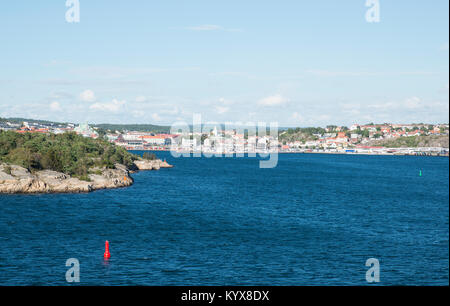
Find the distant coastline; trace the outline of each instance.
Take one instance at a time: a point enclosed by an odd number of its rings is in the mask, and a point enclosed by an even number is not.
[[[338,154],[361,155],[409,155],[432,156],[449,156],[449,124],[393,124],[389,123],[377,124],[371,123],[363,125],[357,124],[348,127],[331,125],[325,127],[287,128],[281,128],[276,135],[258,135],[245,129],[245,127],[224,130],[220,124],[208,130],[204,125],[200,131],[191,130],[183,132],[178,131],[170,135],[170,127],[166,126],[130,124],[126,125],[114,124],[100,124],[96,125],[67,123],[63,123],[19,118],[5,119],[0,119],[0,130],[24,134],[63,135],[69,133],[74,133],[85,138],[106,142],[128,151],[148,151],[152,152],[167,151],[202,153],[218,155],[225,154],[265,154],[269,153],[290,154],[296,153],[307,154]],[[130,165],[130,157],[126,157]],[[82,175],[87,175],[82,170]]]
[[[337,151],[315,150],[299,150],[285,151],[281,150],[275,153],[282,154],[323,154],[346,155],[362,155],[385,156],[420,156],[449,157],[449,153],[448,150],[442,150],[439,148],[428,150],[428,148],[422,150],[418,150],[415,148],[400,148],[403,150],[384,148],[376,148],[374,149],[365,149],[358,152],[345,152]],[[216,152],[186,151],[176,151],[177,154],[189,153],[190,154],[198,153],[219,154],[223,155],[228,154],[234,154],[232,155],[241,154],[249,154],[248,152]],[[163,152],[170,152],[170,149],[149,149],[143,148],[141,149],[133,149],[127,150],[131,152],[136,151]],[[274,153],[276,152],[260,151],[250,152],[250,154],[262,154]],[[396,152],[388,152],[393,149]],[[404,152],[409,151],[411,152]]]

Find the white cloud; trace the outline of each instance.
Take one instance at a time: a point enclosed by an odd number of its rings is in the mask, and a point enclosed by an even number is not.
[[[223,98],[219,98],[219,103],[221,103],[223,105],[230,105],[234,104],[234,101],[232,100],[226,99],[222,97]]]
[[[433,75],[436,73],[429,71],[408,71],[386,72],[380,72],[358,71],[338,71],[326,70],[312,69],[305,72],[314,76],[321,77],[371,77],[394,76],[412,76],[429,75]]]
[[[405,100],[403,104],[406,108],[411,109],[416,109],[422,106],[421,103],[421,99],[417,97],[410,97]]]
[[[186,28],[187,30],[196,31],[221,31],[236,32],[240,32],[243,30],[239,29],[233,29],[231,28],[229,29],[222,26],[209,24],[204,24],[206,25],[192,26]]]
[[[91,90],[84,90],[80,95],[80,99],[85,102],[94,102],[96,100],[95,93]]]
[[[373,104],[368,105],[367,108],[372,112],[391,112],[400,111],[403,109],[410,110],[414,110],[418,111],[419,108],[423,108],[426,106],[423,102],[421,98],[414,96],[407,98],[402,101],[390,101]]]
[[[306,72],[315,76],[324,77],[351,77],[370,76],[374,76],[378,74],[374,73],[363,72],[343,71],[332,71],[328,70],[310,69],[312,70],[307,70]]]
[[[140,96],[136,97],[135,101],[140,103],[148,101],[146,100],[148,99],[144,96]]]
[[[331,116],[326,114],[323,114],[318,116],[318,120],[324,122],[330,122],[331,118],[332,118]]]
[[[49,97],[51,99],[72,99],[73,97],[73,95],[67,92],[63,91],[55,91],[51,93]]]
[[[263,106],[278,106],[284,104],[289,101],[289,100],[281,95],[276,95],[270,96],[262,99],[257,103]]]
[[[62,109],[60,103],[56,101],[52,102],[50,105],[50,109],[53,111],[61,111]]]
[[[136,110],[132,111],[132,113],[133,117],[137,118],[141,118],[145,116],[145,112],[143,111],[137,110]]]
[[[175,106],[171,109],[162,110],[160,111],[162,114],[173,115],[178,115],[180,112],[180,108],[177,106]]]
[[[155,113],[151,115],[151,117],[153,120],[158,122],[161,121],[161,117],[156,113]]]
[[[93,110],[99,110],[104,111],[118,113],[126,103],[127,102],[123,100],[121,101],[114,99],[110,102],[108,103],[96,103],[92,104],[89,108]]]
[[[217,113],[219,114],[223,114],[228,112],[229,111],[229,107],[221,106],[216,106],[215,108]]]
[[[397,108],[398,107],[398,103],[388,102],[383,102],[381,103],[371,104],[366,107],[372,111],[380,111]]]
[[[55,59],[43,64],[46,67],[64,66],[67,66],[71,64],[71,62],[70,61],[60,60]]]
[[[292,116],[292,120],[293,119],[297,121],[302,121],[303,119],[303,118],[298,112],[294,112]]]
[[[201,25],[199,26],[195,26],[189,27],[186,29],[197,31],[210,31],[219,30],[223,30],[223,27],[216,25]]]
[[[129,68],[114,66],[89,66],[85,67],[81,67],[69,70],[70,73],[84,77],[96,78],[105,80],[106,79],[110,81],[115,80],[117,81],[124,78],[131,77],[140,77],[144,75],[165,72],[171,71],[165,68],[151,67],[141,67],[135,68],[133,67]],[[128,80],[135,83],[140,81],[134,81]],[[122,82],[127,80],[121,80]]]

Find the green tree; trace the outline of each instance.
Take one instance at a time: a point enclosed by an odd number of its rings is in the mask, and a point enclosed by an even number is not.
[[[147,160],[154,160],[156,159],[156,155],[152,153],[146,152],[143,154],[143,158]]]
[[[14,132],[8,132],[0,131],[0,161],[12,164],[16,164],[24,167],[32,171],[44,169],[48,169],[82,177],[87,177],[90,168],[94,166],[100,167],[113,168],[115,163],[120,163],[132,168],[134,162],[139,157],[128,152],[124,148],[118,147],[102,139],[95,139],[85,138],[74,133],[66,133],[58,135],[48,134],[39,134],[29,133],[21,134]]]

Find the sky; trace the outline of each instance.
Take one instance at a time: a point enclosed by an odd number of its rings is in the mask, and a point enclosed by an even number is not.
[[[366,0],[269,0],[166,0],[162,1],[146,0],[80,0],[80,21],[71,23],[66,21],[66,0],[30,1],[1,1],[0,8],[0,117],[17,117],[81,123],[134,123],[168,125],[181,121],[192,122],[193,114],[200,114],[203,122],[277,122],[281,126],[314,126],[362,124],[372,122],[413,123],[449,123],[449,0],[379,0],[379,22],[366,22]]]

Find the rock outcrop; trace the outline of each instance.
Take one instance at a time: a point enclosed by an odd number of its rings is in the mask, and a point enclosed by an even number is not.
[[[101,168],[91,169],[95,174],[88,174],[89,181],[81,180],[59,172],[48,170],[38,171],[32,174],[25,168],[15,165],[0,164],[0,193],[13,194],[19,193],[28,194],[51,193],[85,193],[101,189],[110,189],[130,186],[134,182],[130,175],[130,171],[136,170],[158,170],[161,168],[172,168],[166,161],[156,160],[147,160],[141,159],[135,162],[135,169],[129,169],[124,165],[116,164],[114,169],[109,169]]]
[[[173,166],[169,164],[164,160],[164,161],[158,160],[160,159],[154,160],[149,160],[141,159],[134,162],[134,163],[139,170],[158,170],[162,168],[172,168]]]
[[[119,167],[115,169],[105,169],[99,174],[89,174],[89,181],[84,181],[65,174],[49,170],[39,171],[32,174],[25,168],[13,165],[8,166],[3,163],[0,167],[0,193],[14,194],[19,193],[33,194],[42,193],[85,193],[101,189],[126,187],[133,184],[133,180],[129,175],[129,171]]]

